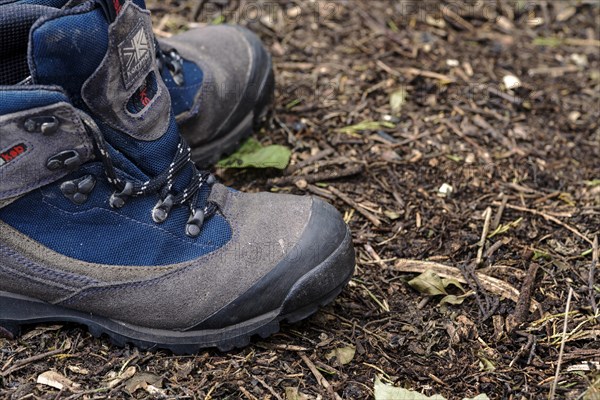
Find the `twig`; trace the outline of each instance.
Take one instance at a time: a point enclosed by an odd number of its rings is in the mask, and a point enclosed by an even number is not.
[[[527,72],[529,76],[544,75],[550,75],[554,77],[558,77],[562,76],[566,73],[574,73],[580,71],[579,67],[573,65],[562,67],[543,67],[531,69]]]
[[[387,266],[385,263],[373,248],[370,243],[366,243],[364,247],[367,252],[375,262],[381,266],[381,267],[386,268]]]
[[[330,192],[323,188],[318,187],[310,184],[307,184],[306,189],[308,191],[315,195],[325,198],[331,201],[335,201],[336,200],[336,196],[332,195]]]
[[[502,194],[502,201],[499,207],[491,226],[492,231],[495,231],[499,226],[501,222],[503,215],[504,211],[508,201],[508,197],[504,194]]]
[[[253,375],[254,380],[255,379],[266,389],[276,398],[279,400],[283,400],[281,396],[269,385],[263,380],[259,377],[255,375]]]
[[[413,273],[422,273],[430,269],[440,276],[446,278],[454,278],[463,284],[468,282],[461,273],[460,269],[433,262],[425,261],[401,259],[397,261],[395,265],[389,268],[395,271]],[[479,272],[473,273],[480,281],[483,288],[493,293],[511,300],[517,303],[520,293],[518,290],[506,282]],[[534,300],[531,301],[530,311],[533,312],[541,308],[540,304]]]
[[[486,259],[492,256],[498,249],[504,245],[508,244],[511,240],[510,238],[505,238],[503,239],[498,241],[493,244],[485,251],[484,256]]]
[[[479,248],[477,254],[476,265],[481,265],[483,261],[484,249],[487,238],[489,233],[492,210],[489,206],[484,213],[485,219],[481,237],[479,244]]]
[[[547,220],[555,223],[570,231],[582,239],[590,244],[593,244],[591,240],[581,233],[576,229],[554,217],[545,213],[536,210],[530,209],[523,207],[507,204],[506,206],[507,208],[523,212],[526,212],[535,215],[540,216]],[[501,205],[501,203],[493,202],[493,205]]]
[[[523,99],[517,96],[508,94],[501,91],[494,87],[488,85],[487,89],[489,93],[499,97],[513,104],[520,105],[524,104],[523,103]]]
[[[381,221],[375,216],[371,213],[366,210],[353,200],[344,193],[332,186],[328,186],[328,190],[338,197],[340,199],[352,207],[366,218],[377,227],[381,226]]]
[[[252,400],[256,400],[258,399],[246,390],[243,386],[239,386],[239,389],[240,391],[247,399]]]
[[[413,67],[394,69],[383,62],[377,59],[376,63],[380,68],[392,75],[399,77],[405,77],[406,74],[410,75],[421,76],[438,80],[444,82],[452,83],[456,81],[455,79],[449,76],[429,71],[421,70]]]
[[[62,349],[58,349],[30,357],[16,362],[12,367],[7,370],[0,373],[0,377],[5,377],[13,373],[31,363],[37,361],[59,354],[64,352],[66,350],[61,348]]]
[[[568,327],[568,322],[570,309],[570,305],[573,293],[573,290],[570,286],[569,290],[566,307],[564,323],[561,343],[557,365],[556,370],[555,376],[553,382],[551,386],[551,390],[549,396],[549,400],[554,400],[559,377],[566,340]]]
[[[459,268],[465,281],[469,286],[470,289],[474,292],[478,305],[480,309],[482,322],[491,317],[499,305],[499,302],[497,298],[491,299],[487,293],[487,289],[481,283],[481,281],[475,271],[476,264],[473,262],[469,264],[461,264]],[[485,303],[482,300],[482,296]]]
[[[329,383],[318,370],[312,361],[304,354],[300,354],[300,356],[304,362],[316,378],[318,383],[325,388],[332,398],[336,400],[342,400],[342,398],[335,392],[333,388]]]
[[[595,284],[595,280],[596,268],[598,264],[599,253],[598,242],[598,236],[595,236],[593,244],[592,255],[592,262],[590,266],[589,272],[588,287],[589,300],[594,314],[598,319],[599,315],[598,304],[596,301],[595,290],[594,286]]]
[[[330,171],[301,176],[293,176],[271,179],[266,183],[271,186],[284,186],[293,185],[302,180],[306,181],[308,183],[312,183],[333,180],[345,177],[347,177],[359,174],[363,171],[364,167],[361,164],[349,167],[342,170]]]
[[[529,350],[530,354],[528,360],[527,365],[529,365],[530,361],[533,357],[533,353],[535,348],[535,336],[532,334],[524,332],[526,333],[520,334],[527,337],[527,343],[521,347],[515,356],[509,364],[509,368],[512,368],[514,364],[518,361],[525,352]]]
[[[293,165],[289,166],[286,170],[286,174],[291,174],[298,170],[299,170],[307,166],[311,165],[324,158],[325,158],[334,153],[334,148],[329,148],[319,152],[313,156],[303,161]]]
[[[195,20],[196,22],[201,13],[205,3],[206,3],[206,0],[199,0],[196,4],[194,8],[192,14],[194,22]]]
[[[444,17],[455,24],[468,31],[472,33],[475,29],[474,26],[459,15],[446,6],[442,6],[440,9]]]
[[[521,324],[526,321],[528,313],[529,306],[539,267],[539,264],[535,263],[530,263],[525,279],[522,285],[520,293],[514,312],[507,318],[508,332],[512,331]],[[529,251],[526,257],[526,262],[529,262],[533,256],[533,252]]]

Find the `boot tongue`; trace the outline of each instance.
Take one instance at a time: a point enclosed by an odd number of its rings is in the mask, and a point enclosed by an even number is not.
[[[148,175],[155,176],[167,168],[175,155],[180,138],[171,110],[170,95],[159,74],[156,59],[155,41],[152,31],[150,13],[129,0],[97,0],[72,9],[64,10],[57,15],[37,23],[32,30],[29,53],[29,61],[33,80],[36,84],[61,86],[68,92],[74,103],[90,114],[101,127],[107,141]]]

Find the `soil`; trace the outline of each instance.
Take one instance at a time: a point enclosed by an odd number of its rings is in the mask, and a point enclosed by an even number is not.
[[[158,37],[210,23],[241,23],[259,34],[273,53],[277,72],[276,118],[254,137],[265,144],[278,143],[294,149],[292,162],[305,167],[286,170],[217,170],[221,180],[241,190],[318,194],[331,200],[344,214],[353,231],[358,260],[356,274],[339,299],[303,323],[282,326],[281,332],[267,339],[256,339],[249,347],[227,353],[210,350],[186,357],[118,348],[76,326],[44,326],[33,328],[16,341],[0,340],[0,399],[117,398],[265,399],[372,398],[376,376],[384,383],[454,400],[485,393],[492,399],[545,399],[554,390],[555,398],[596,399],[600,396],[599,272],[593,242],[600,232],[600,8],[596,1],[484,1],[476,2],[356,1],[280,1],[276,2],[149,0]],[[461,304],[440,304],[442,296],[428,296],[407,283],[426,270],[442,271],[443,265],[468,294]],[[80,386],[57,390],[35,382],[40,374],[50,370],[58,372]],[[464,292],[451,284],[446,291],[457,296]],[[501,286],[486,285],[491,275]],[[339,357],[354,348],[354,357]],[[331,351],[344,348],[332,359]],[[557,366],[561,372],[554,388]]]

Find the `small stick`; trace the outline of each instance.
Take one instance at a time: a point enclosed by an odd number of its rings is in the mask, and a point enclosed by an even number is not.
[[[505,93],[493,87],[489,86],[488,85],[487,90],[489,93],[499,97],[513,104],[519,105],[523,104],[523,99],[517,96],[511,95],[507,93]]]
[[[446,6],[442,6],[441,9],[443,16],[458,25],[464,29],[470,32],[474,32],[475,28],[471,23],[467,21],[459,15]]]
[[[304,354],[300,354],[300,356],[310,370],[313,374],[319,383],[321,385],[325,388],[332,398],[336,400],[342,400],[342,398],[335,392],[333,388],[329,383],[318,370],[312,361]]]
[[[502,201],[500,206],[493,221],[491,226],[491,230],[494,231],[498,228],[502,219],[504,211],[508,201],[508,197],[504,194],[502,194]]]
[[[243,386],[239,386],[239,389],[240,391],[247,399],[252,400],[256,400],[258,399],[246,390]]]
[[[567,224],[552,216],[542,212],[536,210],[530,209],[523,207],[507,204],[506,207],[510,209],[530,213],[534,215],[540,216],[547,220],[555,223],[563,227],[590,244],[593,244],[591,240],[574,228]],[[493,202],[493,205],[501,205],[497,202]]]
[[[59,354],[64,352],[66,350],[61,348],[62,349],[58,349],[44,353],[27,358],[16,362],[12,367],[7,370],[0,373],[0,377],[5,377],[13,373],[31,363],[37,361]]]
[[[396,70],[379,60],[377,60],[376,63],[380,68],[392,75],[405,78],[405,74],[420,76],[439,80],[445,82],[455,82],[455,79],[449,76],[440,74],[435,72],[422,70],[415,68],[410,67],[408,68],[401,68]]]
[[[484,256],[486,258],[488,258],[492,256],[498,249],[504,245],[509,243],[512,240],[508,239],[504,239],[498,241],[493,244],[485,251]]]
[[[271,186],[283,186],[292,185],[301,180],[311,183],[333,180],[345,177],[347,177],[359,174],[363,171],[363,165],[359,165],[353,166],[340,170],[330,172],[328,171],[309,175],[299,176],[293,176],[271,179],[266,183]]]
[[[595,291],[594,287],[595,281],[596,268],[598,264],[599,253],[598,242],[598,236],[595,236],[593,244],[592,257],[592,262],[589,269],[588,288],[589,300],[594,314],[598,319],[599,315],[598,304],[596,301]]]
[[[381,221],[375,216],[371,213],[366,210],[353,200],[345,194],[334,187],[329,185],[328,190],[338,197],[340,199],[352,207],[366,218],[377,227],[381,226]]]
[[[573,290],[570,286],[567,301],[565,315],[562,337],[558,360],[554,380],[551,386],[551,390],[549,396],[549,400],[554,400],[559,377],[566,340],[568,327],[568,322],[570,309],[570,305],[573,293]]]
[[[201,13],[205,3],[206,3],[206,0],[201,0],[197,2],[192,12],[194,22],[195,20],[196,22]]]
[[[327,199],[331,201],[335,201],[336,197],[336,196],[332,195],[330,192],[323,188],[320,188],[316,186],[309,184],[307,184],[306,189],[307,190],[313,194]]]
[[[322,159],[325,158],[334,153],[334,148],[329,148],[319,152],[313,156],[303,161],[293,165],[289,166],[286,170],[286,174],[290,175],[296,171],[313,164]]]
[[[527,317],[533,290],[536,280],[536,276],[540,265],[534,262],[529,264],[529,267],[526,276],[521,288],[519,297],[513,314],[507,318],[508,330],[511,331],[522,323],[526,321]],[[533,252],[529,251],[526,257],[528,263],[533,256]]]
[[[255,375],[253,375],[253,377],[276,398],[279,400],[283,400],[281,396],[270,386],[263,380],[259,377]]]
[[[387,265],[385,263],[369,243],[366,243],[364,247],[367,252],[377,264],[384,268],[387,268]]]
[[[488,234],[489,234],[491,216],[492,214],[492,210],[489,206],[484,213],[485,219],[481,237],[479,244],[479,247],[477,255],[476,264],[478,266],[482,264],[483,260],[484,249]]]

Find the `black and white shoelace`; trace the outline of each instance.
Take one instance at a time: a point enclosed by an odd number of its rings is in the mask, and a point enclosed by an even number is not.
[[[215,214],[218,210],[218,206],[210,201],[202,208],[197,208],[201,189],[206,186],[211,188],[216,181],[213,175],[206,171],[200,171],[196,168],[191,159],[191,150],[183,138],[180,139],[175,157],[167,169],[157,176],[146,181],[136,181],[125,179],[115,168],[108,150],[108,146],[100,129],[91,117],[82,112],[80,116],[87,130],[93,138],[105,170],[108,182],[115,188],[115,192],[110,196],[109,205],[114,208],[120,208],[124,206],[128,198],[158,194],[161,199],[152,210],[152,218],[157,223],[162,223],[167,219],[172,208],[180,205],[187,206],[191,213],[186,225],[186,235],[193,238],[198,237],[201,232],[201,228],[205,220]],[[185,189],[175,194],[171,192],[174,180],[185,167],[193,167],[194,175]]]

